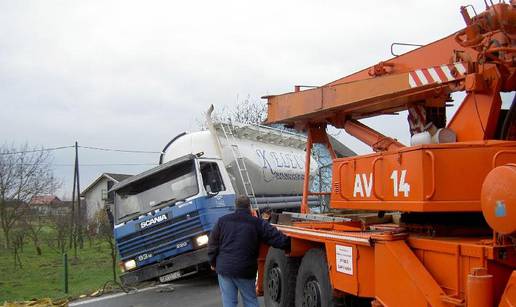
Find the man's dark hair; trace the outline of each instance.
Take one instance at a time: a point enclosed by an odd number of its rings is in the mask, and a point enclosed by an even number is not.
[[[250,209],[250,201],[249,197],[245,196],[240,196],[236,198],[235,205],[236,209]]]

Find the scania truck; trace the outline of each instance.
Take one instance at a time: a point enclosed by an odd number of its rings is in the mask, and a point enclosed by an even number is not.
[[[121,279],[124,284],[133,285],[148,280],[159,278],[162,283],[195,273],[208,267],[207,247],[209,233],[219,217],[233,211],[236,194],[249,196],[255,209],[299,209],[305,172],[305,152],[306,136],[259,125],[212,123],[209,110],[207,118],[208,130],[191,133],[182,133],[168,143],[160,157],[160,165],[116,184],[111,190],[115,194],[114,215],[114,234],[121,261],[120,265],[123,272]],[[318,202],[318,197],[311,197],[310,202]],[[315,172],[315,166],[309,172],[311,177]]]

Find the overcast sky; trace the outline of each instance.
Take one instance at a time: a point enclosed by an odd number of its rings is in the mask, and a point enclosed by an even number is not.
[[[241,1],[70,1],[44,1],[2,0],[0,4],[0,144],[24,144],[47,147],[70,145],[77,140],[80,145],[150,151],[160,151],[171,138],[180,132],[197,130],[197,120],[210,104],[231,106],[248,96],[255,100],[264,95],[291,91],[295,84],[321,85],[391,57],[389,47],[392,42],[429,43],[462,28],[464,24],[458,8],[462,5],[473,4],[478,12],[484,9],[483,0],[398,1]],[[126,154],[80,149],[81,187],[86,187],[101,172],[138,173],[151,165],[128,166],[116,165],[94,166],[90,164],[157,163],[158,154]],[[56,175],[64,180],[64,192],[71,190],[73,150],[54,151]],[[401,116],[393,123],[392,118],[369,121],[376,128],[406,141],[408,134],[405,116]],[[350,148],[363,152],[366,148],[350,141]]]

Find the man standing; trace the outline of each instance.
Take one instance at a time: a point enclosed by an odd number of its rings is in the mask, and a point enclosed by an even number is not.
[[[240,292],[245,307],[259,307],[258,301],[256,296],[255,283],[257,271],[257,261],[260,243],[262,242],[274,247],[286,250],[290,250],[290,239],[266,221],[251,215],[250,201],[248,197],[242,196],[236,199],[236,211],[220,218],[210,234],[208,253],[211,266],[217,273],[224,307],[233,307],[238,305],[238,292]]]

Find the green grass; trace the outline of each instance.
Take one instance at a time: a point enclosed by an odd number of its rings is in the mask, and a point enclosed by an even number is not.
[[[25,245],[24,250],[20,255],[23,267],[14,269],[13,253],[5,249],[0,249],[0,305],[5,301],[17,301],[48,297],[54,299],[66,297],[74,297],[92,292],[102,287],[105,282],[112,279],[110,249],[108,243],[96,241],[91,248],[86,241],[83,249],[78,249],[78,258],[74,261],[73,251],[68,251],[69,269],[69,294],[64,294],[63,267],[63,257],[60,253],[42,244],[43,255],[38,256],[33,245],[29,242]]]

